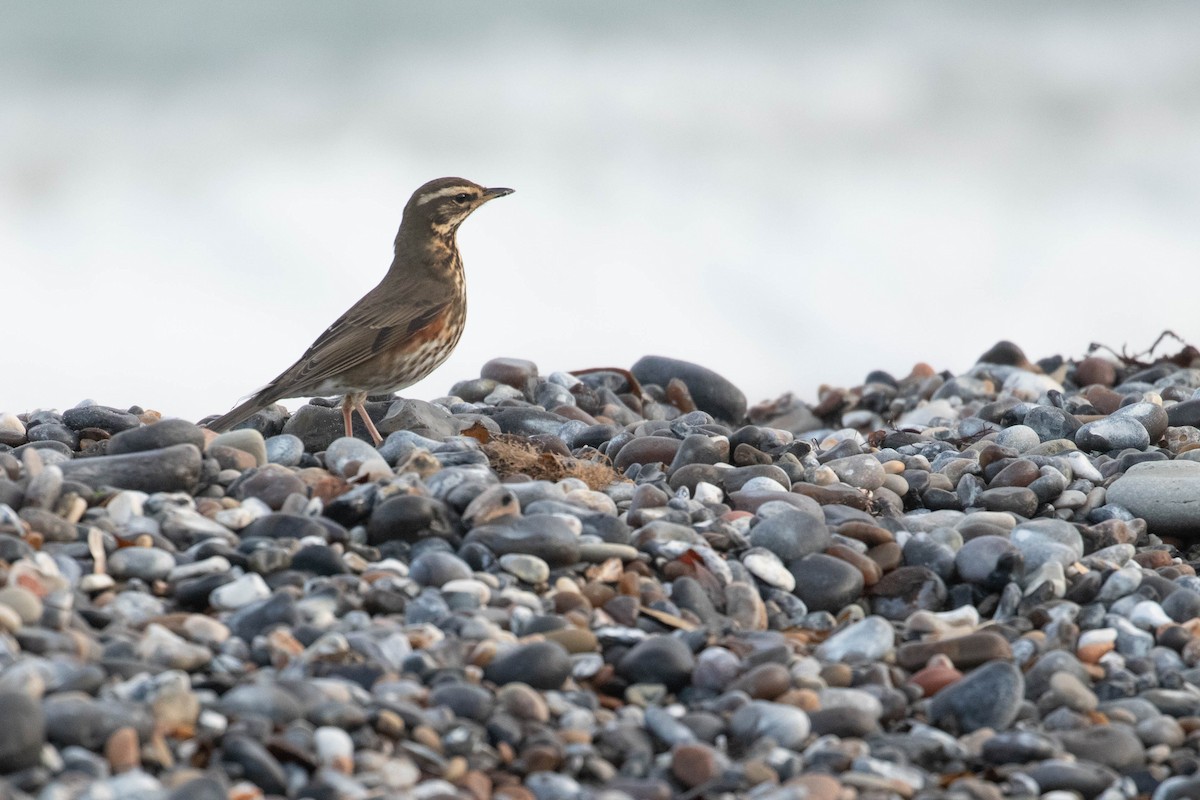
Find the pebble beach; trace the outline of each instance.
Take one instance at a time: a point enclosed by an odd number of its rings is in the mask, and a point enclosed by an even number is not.
[[[0,414],[0,800],[376,800],[654,800],[721,797],[766,800],[1182,800],[1200,797],[1200,412],[1200,353],[1186,345],[1164,355],[1095,352],[1030,360],[1016,344],[1000,342],[960,375],[918,363],[907,376],[872,371],[858,387],[823,386],[810,400],[792,394],[755,404],[711,366],[648,355],[629,367],[547,372],[521,358],[495,358],[439,399],[375,397],[366,405],[386,440],[376,449],[357,419],[356,438],[345,437],[338,398],[316,399],[292,412],[275,405],[223,435],[161,410],[95,405]]]

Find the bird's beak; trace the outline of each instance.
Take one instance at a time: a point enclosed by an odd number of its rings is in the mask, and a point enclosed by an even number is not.
[[[513,193],[514,190],[509,188],[486,188],[483,193],[483,197],[485,201],[500,197],[506,196]]]

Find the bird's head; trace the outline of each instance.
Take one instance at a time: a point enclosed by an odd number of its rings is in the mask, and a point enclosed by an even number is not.
[[[430,181],[415,191],[405,208],[401,228],[401,236],[407,231],[420,235],[453,236],[459,226],[473,211],[492,199],[510,194],[514,191],[507,188],[485,188],[463,178],[447,177]]]

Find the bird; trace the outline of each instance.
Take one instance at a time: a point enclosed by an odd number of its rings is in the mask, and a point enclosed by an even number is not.
[[[463,178],[445,177],[427,182],[415,191],[405,206],[394,246],[394,258],[384,278],[323,332],[299,359],[251,397],[205,426],[216,432],[226,431],[279,399],[343,394],[341,406],[346,436],[352,436],[352,414],[358,412],[377,447],[383,440],[363,405],[369,394],[396,392],[424,378],[445,361],[461,339],[466,317],[466,290],[463,263],[455,241],[458,228],[469,215],[490,200],[514,193],[510,188],[486,188]]]

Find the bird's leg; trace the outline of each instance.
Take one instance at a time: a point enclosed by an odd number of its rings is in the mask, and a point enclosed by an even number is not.
[[[360,399],[357,404],[356,407],[368,430],[374,441],[376,448],[383,442],[383,438],[380,434],[367,412],[365,408],[365,403],[363,399]]]
[[[345,437],[353,437],[353,431],[352,416],[353,410],[356,406],[353,395],[348,394],[343,397],[342,405],[342,412],[344,423]]]

